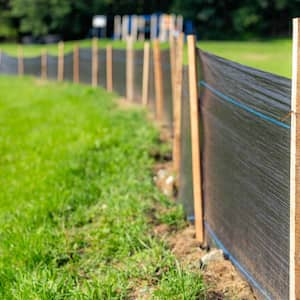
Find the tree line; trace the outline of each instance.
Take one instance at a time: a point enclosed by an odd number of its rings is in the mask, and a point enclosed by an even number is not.
[[[166,1],[156,0],[39,0],[0,0],[0,40],[16,40],[25,35],[31,35],[35,37],[39,37],[49,34],[59,34],[65,39],[77,39],[86,37],[91,27],[91,21],[94,14],[103,14],[108,16],[130,14],[147,14],[158,12],[183,14],[184,18],[193,21],[195,30],[199,37],[205,39],[241,39],[285,36],[289,34],[291,26],[291,18],[300,15],[300,0],[170,0]]]

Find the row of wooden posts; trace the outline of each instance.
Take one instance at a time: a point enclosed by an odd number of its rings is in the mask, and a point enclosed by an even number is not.
[[[92,44],[92,60],[91,67],[92,69],[91,74],[92,86],[97,88],[98,82],[98,73],[99,69],[98,54],[98,39],[94,38]],[[109,92],[113,90],[113,74],[112,70],[113,66],[112,60],[113,58],[111,45],[107,45],[106,50],[106,88]],[[62,82],[64,79],[64,42],[58,42],[58,52],[57,75],[57,81]],[[80,72],[79,63],[80,59],[79,50],[79,46],[75,44],[73,51],[73,83],[80,83]],[[43,49],[41,55],[41,79],[46,80],[47,78],[47,70],[48,66],[47,61],[47,53],[46,49]],[[22,47],[19,47],[18,54],[18,73],[20,76],[24,75],[24,58],[23,51]]]
[[[204,242],[204,233],[203,220],[200,157],[199,130],[199,113],[198,100],[197,77],[196,48],[196,41],[194,36],[188,36],[189,87],[190,101],[190,111],[192,143],[193,176],[194,186],[194,198],[196,233],[197,238],[200,242]],[[170,45],[171,81],[172,86],[173,102],[173,152],[174,170],[179,177],[180,172],[181,126],[181,102],[183,79],[184,34],[180,34],[178,38],[170,38]],[[153,41],[153,51],[155,99],[156,118],[158,122],[163,122],[164,99],[163,98],[163,84],[161,52],[159,39]],[[129,38],[127,42],[126,55],[126,99],[131,102],[134,97],[134,54],[133,39]],[[144,42],[143,72],[142,95],[142,104],[147,107],[149,96],[149,80],[151,47],[149,42]],[[97,87],[98,83],[98,74],[100,66],[98,59],[98,41],[95,37],[92,42],[91,83],[93,87]],[[113,50],[111,45],[107,45],[106,50],[106,89],[113,92]],[[58,48],[57,80],[60,82],[64,80],[64,42],[59,42]],[[73,83],[80,83],[80,73],[79,62],[80,58],[78,44],[73,48]],[[44,49],[41,54],[41,79],[47,80],[47,51]],[[20,47],[18,53],[18,73],[21,77],[24,73],[24,57],[22,48]]]

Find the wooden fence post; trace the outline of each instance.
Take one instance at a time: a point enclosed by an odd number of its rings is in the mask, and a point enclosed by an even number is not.
[[[73,55],[73,81],[74,83],[78,83],[80,82],[79,67],[79,46],[77,45],[74,46]]]
[[[126,60],[126,96],[127,100],[132,101],[134,96],[133,88],[134,78],[134,58],[133,41],[133,37],[131,36],[129,36],[127,40]]]
[[[47,80],[47,50],[45,49],[43,49],[41,55],[41,79],[43,80]]]
[[[191,131],[192,151],[193,187],[194,195],[194,207],[195,219],[196,239],[203,244],[204,240],[204,230],[203,213],[202,190],[201,170],[200,147],[199,122],[198,89],[197,64],[196,55],[196,40],[194,35],[188,35],[188,53],[189,75],[190,110]]]
[[[113,73],[112,56],[112,47],[111,45],[107,45],[106,50],[106,79],[107,91],[112,92],[113,90]]]
[[[289,280],[290,284],[290,300],[300,299],[300,183],[300,120],[299,116],[300,110],[300,73],[299,75],[300,67],[300,18],[295,18],[293,21],[293,64],[292,87],[291,114],[291,133],[290,156],[290,260]]]
[[[162,71],[161,60],[160,43],[158,39],[155,39],[153,46],[154,62],[154,66],[155,86],[156,108],[156,117],[159,122],[163,121],[163,84]]]
[[[57,80],[59,81],[63,81],[64,79],[64,42],[62,41],[58,43],[58,63]]]
[[[18,74],[19,76],[23,76],[24,74],[24,60],[23,49],[24,48],[20,47],[18,49]]]
[[[177,40],[174,36],[170,35],[170,57],[171,75],[172,95],[173,102],[174,102],[175,94],[175,81],[176,75],[175,77],[176,69],[176,62],[177,54],[176,56],[177,44]]]
[[[143,76],[142,95],[142,104],[147,107],[149,95],[149,76],[150,58],[150,44],[149,42],[145,42],[144,45],[144,49],[143,68]]]
[[[98,60],[98,40],[97,38],[93,38],[92,45],[92,85],[93,87],[97,87],[98,83],[98,67],[99,69]]]
[[[174,134],[173,141],[173,156],[174,170],[177,175],[177,180],[178,182],[180,168],[181,146],[181,105],[182,91],[183,69],[183,56],[184,38],[184,34],[180,34],[177,41],[176,49],[177,49],[176,53],[176,57],[174,83],[174,87],[173,92],[174,90],[173,103],[173,130]]]

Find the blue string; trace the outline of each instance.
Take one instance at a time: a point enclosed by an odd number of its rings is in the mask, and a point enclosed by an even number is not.
[[[208,89],[216,95],[228,102],[232,104],[237,106],[242,109],[259,117],[260,118],[270,122],[281,127],[288,129],[290,129],[290,125],[288,125],[284,123],[266,115],[253,109],[250,107],[227,96],[215,89],[204,81],[200,81],[199,84],[207,88]]]
[[[267,293],[256,281],[240,264],[229,252],[210,227],[207,223],[208,222],[204,222],[206,228],[208,232],[216,244],[218,248],[222,249],[224,254],[228,257],[228,258],[239,270],[245,277],[256,289],[260,291],[260,292],[265,298],[270,300],[272,299]]]

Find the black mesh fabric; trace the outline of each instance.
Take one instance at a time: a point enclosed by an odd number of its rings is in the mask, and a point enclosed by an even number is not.
[[[290,134],[289,121],[291,80],[254,69],[199,51],[200,65],[200,99],[201,113],[203,185],[205,225],[208,235],[227,251],[253,285],[267,298],[288,299],[289,295],[289,173]]]
[[[98,83],[101,87],[106,88],[106,50],[104,49],[99,49],[98,52],[98,65],[99,63],[98,72]]]
[[[126,50],[114,49],[113,50],[113,72],[112,70],[113,76],[113,89],[120,95],[124,97],[126,97]]]
[[[73,52],[71,52],[69,53],[64,55],[64,80],[71,81],[72,83],[73,79],[73,56],[74,58]]]
[[[48,79],[55,80],[57,80],[57,74],[58,64],[58,60],[57,56],[49,55],[48,53],[47,58],[47,75]]]
[[[181,98],[181,147],[180,151],[181,155],[179,175],[179,189],[178,200],[183,206],[188,219],[193,220],[194,218],[193,188],[192,160],[191,137],[190,114],[189,89],[188,71],[188,67],[184,65],[183,72],[182,97]]]
[[[92,72],[92,52],[91,48],[80,48],[79,51],[79,73],[80,83],[91,84]]]
[[[25,75],[29,75],[39,77],[41,76],[41,56],[36,56],[38,57],[27,57],[23,59],[24,63],[24,73]]]
[[[4,53],[5,52],[0,52],[0,73],[3,74],[14,75],[18,74],[18,59],[15,57],[10,56]]]
[[[142,99],[142,95],[143,75],[143,54],[144,54],[143,50],[135,50],[134,53],[134,97],[133,97],[135,102],[140,103],[141,103]]]
[[[170,57],[170,53],[169,49],[166,49],[161,51],[161,58],[163,86],[163,92],[164,114],[164,120],[167,125],[171,128],[172,128],[173,117],[172,94],[171,70]]]

